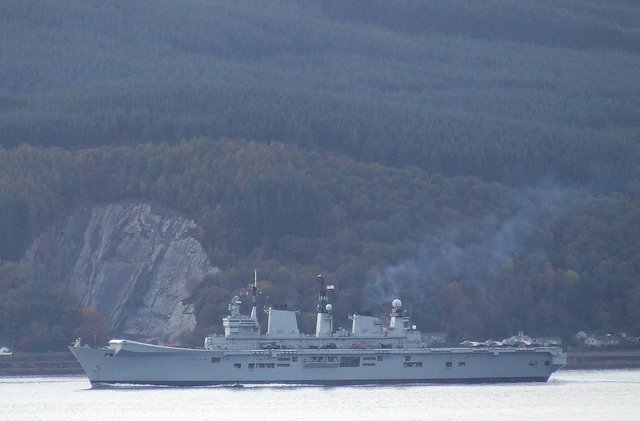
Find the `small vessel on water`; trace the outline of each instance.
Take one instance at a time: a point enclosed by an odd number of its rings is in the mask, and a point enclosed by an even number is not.
[[[80,363],[92,385],[124,383],[129,384],[190,385],[271,383],[316,384],[435,383],[462,383],[547,381],[550,375],[567,362],[560,347],[506,346],[432,348],[422,341],[421,333],[410,321],[399,299],[394,299],[388,325],[375,316],[353,314],[350,318],[352,322],[351,330],[333,328],[332,305],[327,302],[327,287],[321,276],[315,334],[306,335],[299,332],[295,311],[280,307],[269,307],[266,334],[261,334],[256,302],[257,276],[252,286],[252,308],[249,316],[240,313],[241,301],[236,295],[229,304],[230,314],[223,318],[224,334],[207,336],[201,349],[169,347],[119,339],[110,340],[108,347],[90,348],[77,341],[70,349]]]

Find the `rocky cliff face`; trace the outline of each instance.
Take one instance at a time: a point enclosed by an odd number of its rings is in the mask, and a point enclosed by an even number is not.
[[[62,229],[50,232],[38,239],[27,254],[27,259],[46,270],[47,276],[68,279],[71,291],[77,295],[83,305],[96,307],[107,319],[110,333],[143,339],[156,338],[164,342],[178,342],[181,335],[195,328],[195,318],[191,304],[183,302],[205,274],[218,272],[217,268],[211,265],[201,245],[195,237],[196,222],[144,203],[118,203],[81,210],[70,216]]]

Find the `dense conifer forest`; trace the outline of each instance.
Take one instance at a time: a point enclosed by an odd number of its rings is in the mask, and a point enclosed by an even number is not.
[[[568,337],[579,330],[640,333],[640,6],[630,1],[477,2],[470,0],[335,0],[137,1],[2,1],[0,15],[0,339],[28,350],[59,349],[75,335],[100,323],[99,316],[81,306],[67,293],[65,279],[50,279],[24,257],[32,241],[80,207],[115,201],[143,200],[176,210],[198,222],[199,238],[220,275],[207,277],[192,292],[198,324],[194,339],[218,325],[230,296],[244,292],[256,266],[261,274],[260,288],[271,301],[301,305],[303,327],[313,325],[315,277],[319,272],[339,285],[334,300],[338,313],[383,309],[395,295],[402,296],[421,330],[446,331],[453,338],[499,338],[523,329],[534,334]]]

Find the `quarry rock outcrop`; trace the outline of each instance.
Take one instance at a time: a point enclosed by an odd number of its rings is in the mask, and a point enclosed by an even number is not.
[[[165,343],[177,343],[195,327],[196,322],[192,305],[187,302],[190,293],[206,274],[217,273],[218,269],[211,264],[203,248],[195,236],[196,223],[169,210],[139,202],[127,203],[115,203],[80,210],[68,217],[62,228],[52,230],[38,239],[27,254],[26,259],[45,270],[48,276],[68,280],[70,291],[78,297],[82,305],[94,307],[105,317],[111,334],[143,340],[156,339]]]

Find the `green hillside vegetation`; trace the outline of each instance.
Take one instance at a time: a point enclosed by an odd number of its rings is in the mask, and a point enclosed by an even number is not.
[[[207,278],[192,292],[198,320],[197,340],[220,321],[231,295],[241,294],[258,266],[262,304],[283,302],[303,308],[302,325],[311,327],[316,274],[337,282],[336,312],[378,310],[397,295],[403,298],[422,330],[447,331],[454,338],[503,337],[521,328],[536,334],[568,336],[581,329],[640,334],[640,189],[640,5],[631,1],[480,2],[469,0],[295,0],[257,1],[164,0],[123,3],[115,0],[0,2],[0,338],[25,350],[57,349],[81,332],[104,331],[104,324],[92,309],[81,308],[65,290],[65,279],[48,279],[44,270],[22,259],[32,240],[79,208],[114,201],[142,200],[176,210],[198,222],[200,240],[222,275]]]
[[[5,2],[0,19],[2,60],[0,73],[0,138],[6,147],[24,143],[71,148],[177,140],[199,136],[272,140],[346,154],[354,159],[394,166],[413,165],[448,176],[467,175],[516,186],[533,185],[550,174],[564,184],[608,191],[639,191],[640,81],[640,60],[638,56],[640,8],[633,3],[619,1],[605,7],[589,0],[569,5],[556,0],[539,5],[508,2],[481,4],[471,1],[340,2],[282,1],[265,6],[254,0],[222,2],[187,0],[122,5],[118,2]]]
[[[25,244],[25,234],[36,233],[79,206],[114,201],[141,199],[186,213],[199,221],[201,240],[212,260],[224,268],[222,275],[206,278],[193,294],[200,334],[218,326],[230,295],[246,293],[254,265],[260,269],[260,289],[269,302],[286,302],[303,308],[303,325],[309,330],[313,317],[317,272],[336,282],[340,291],[334,302],[341,313],[381,309],[393,292],[403,296],[417,323],[430,330],[449,331],[454,337],[506,335],[519,328],[547,334],[566,335],[582,328],[635,330],[640,320],[638,274],[640,237],[637,221],[640,216],[640,201],[619,193],[596,197],[582,191],[532,190],[518,191],[474,178],[433,176],[417,168],[393,169],[374,164],[361,164],[345,158],[304,151],[283,144],[225,140],[215,142],[195,140],[171,146],[163,144],[70,151],[23,146],[0,152],[0,173],[6,175],[0,188],[4,249],[9,249],[8,242]],[[48,308],[73,308],[58,281],[47,284],[40,268],[16,269],[7,265],[5,281],[1,302],[22,303],[29,309],[43,304],[30,296],[35,282],[41,294],[55,295]],[[28,336],[38,331],[44,338],[69,325],[64,316],[54,317],[32,311],[15,313],[4,307],[0,326],[23,326],[10,331]],[[11,235],[12,214],[24,228]]]
[[[408,33],[440,33],[495,40],[501,40],[570,48],[587,49],[599,48],[625,50],[638,52],[640,48],[640,35],[637,31],[637,23],[640,16],[640,11],[631,1],[617,0],[605,4],[587,0],[568,2],[557,0],[524,3],[516,0],[503,0],[499,2],[478,2],[471,0],[403,0],[391,2],[380,0],[322,0],[323,11],[336,20],[366,23]]]

